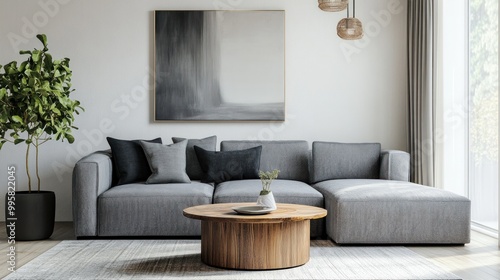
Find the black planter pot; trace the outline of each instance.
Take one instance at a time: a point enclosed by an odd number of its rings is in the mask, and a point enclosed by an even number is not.
[[[10,237],[14,232],[16,241],[26,241],[41,240],[49,238],[53,234],[55,215],[55,208],[56,204],[55,199],[55,193],[51,191],[33,191],[30,193],[27,191],[15,191],[15,203],[13,211],[7,207],[9,207],[9,197],[6,193],[5,206],[5,216],[7,231],[7,235]],[[15,227],[12,226],[14,223]]]

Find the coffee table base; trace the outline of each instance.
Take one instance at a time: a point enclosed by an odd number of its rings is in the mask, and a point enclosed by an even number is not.
[[[207,221],[202,221],[201,252],[201,257],[203,262],[208,265],[216,267],[233,269],[256,270],[276,269],[293,267],[302,265],[308,262],[310,257],[310,220],[303,220],[301,221],[293,221],[274,223],[242,223]]]

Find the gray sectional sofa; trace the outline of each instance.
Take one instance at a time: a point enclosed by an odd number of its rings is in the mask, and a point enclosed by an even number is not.
[[[338,243],[373,243],[464,244],[470,242],[470,202],[467,198],[434,188],[409,183],[409,154],[401,151],[380,151],[380,144],[351,144],[324,142],[313,142],[312,152],[307,141],[221,141],[220,151],[235,151],[261,146],[260,170],[280,169],[280,177],[272,183],[271,188],[278,203],[295,203],[327,208],[328,212],[327,218],[311,222],[311,237],[328,237]],[[199,221],[185,218],[182,213],[183,208],[201,204],[256,201],[261,185],[259,179],[233,180],[215,184],[197,182],[185,183],[153,184],[135,183],[113,186],[113,164],[110,152],[96,152],[76,162],[73,174],[73,214],[76,237],[81,238],[112,237],[175,237],[198,236],[202,233]],[[188,161],[194,157],[188,153]]]

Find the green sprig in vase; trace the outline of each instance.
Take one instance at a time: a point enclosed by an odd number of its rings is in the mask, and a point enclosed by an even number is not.
[[[268,172],[259,171],[259,176],[262,183],[263,188],[260,192],[260,194],[257,200],[257,205],[265,207],[267,209],[276,210],[277,208],[273,193],[272,193],[271,189],[271,185],[272,181],[278,177],[280,171],[276,169],[272,170],[274,171],[266,171]]]

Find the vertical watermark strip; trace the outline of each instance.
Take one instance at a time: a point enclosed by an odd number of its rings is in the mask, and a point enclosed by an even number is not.
[[[12,272],[16,271],[16,246],[15,248],[16,231],[15,231],[17,219],[15,213],[16,213],[15,202],[16,180],[16,167],[12,165],[7,167],[7,185],[6,208],[6,225],[8,241],[8,249],[7,258],[8,270]]]

